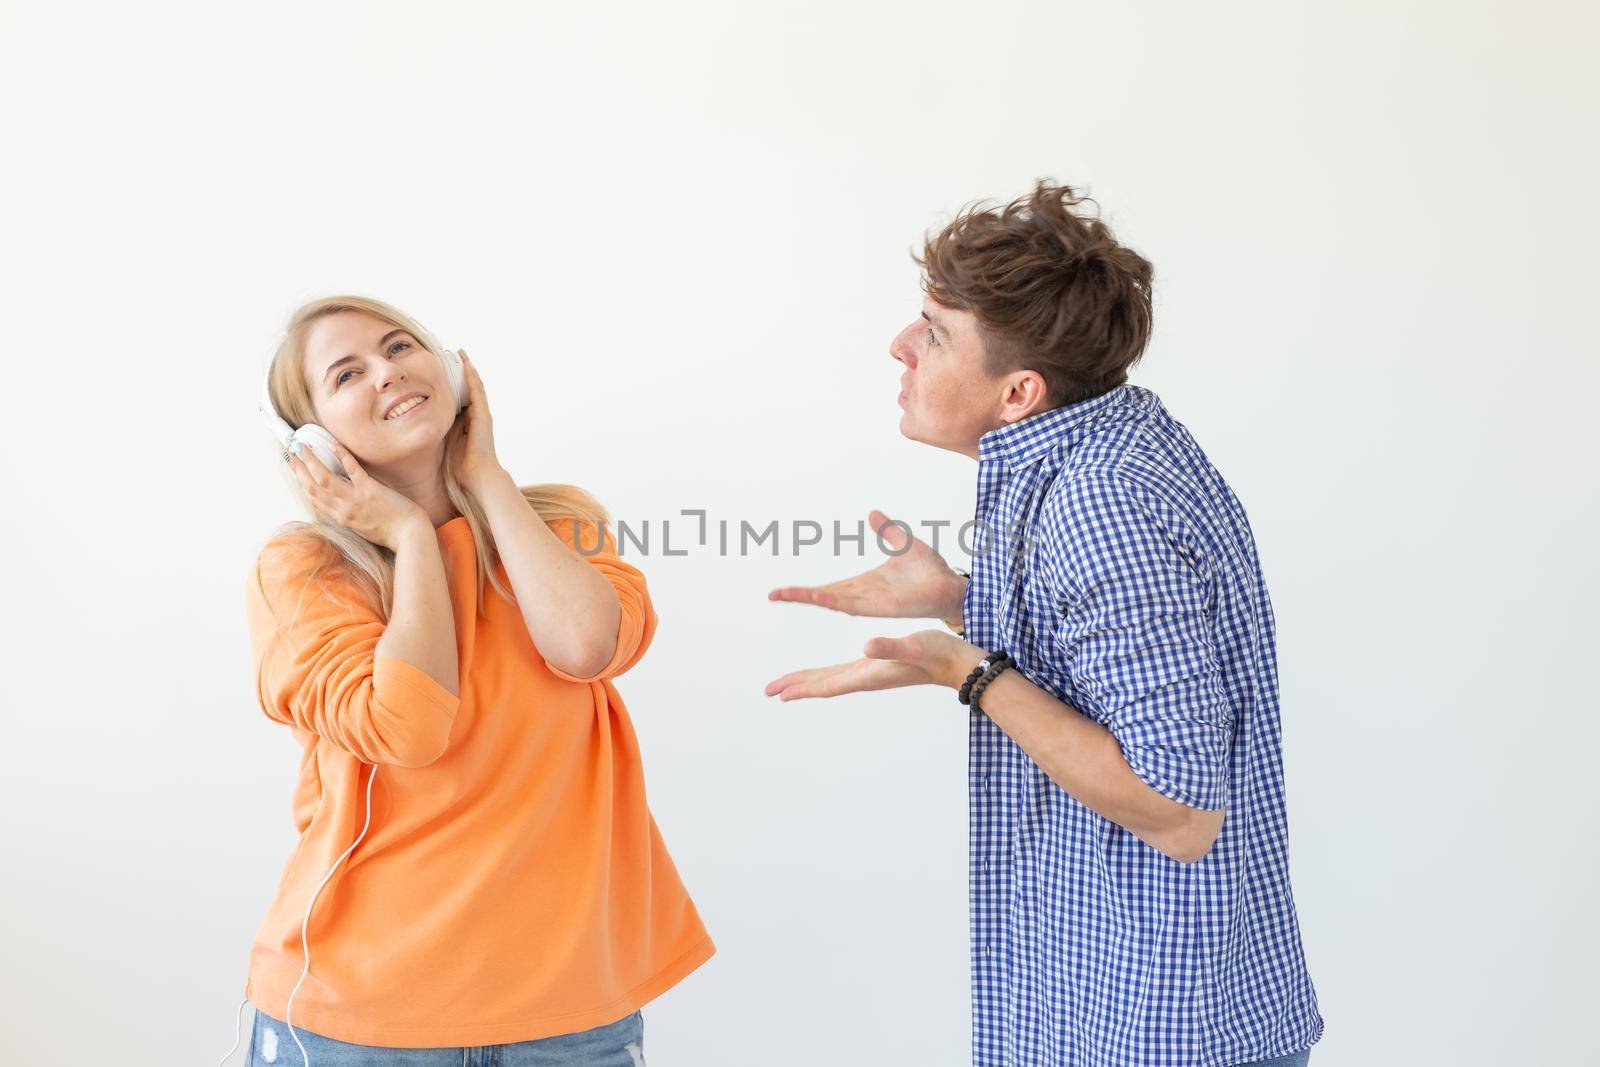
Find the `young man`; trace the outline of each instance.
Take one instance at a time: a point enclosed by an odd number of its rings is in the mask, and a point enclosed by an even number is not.
[[[786,674],[766,689],[786,700],[921,684],[959,688],[994,652],[1015,658],[971,700],[969,767],[973,1063],[983,1065],[1231,1067],[1242,1064],[1304,1064],[1324,1028],[1302,950],[1289,878],[1273,617],[1246,514],[1222,477],[1152,391],[1125,382],[1150,337],[1152,267],[1085,211],[1072,188],[1045,183],[1003,209],[967,211],[925,244],[923,313],[895,338],[889,352],[902,366],[902,434],[971,457],[979,463],[970,581],[880,511],[869,517],[892,558],[872,571],[827,586],[773,590],[768,599],[809,603],[859,616],[942,618],[968,640],[938,629],[867,643],[863,660]]]

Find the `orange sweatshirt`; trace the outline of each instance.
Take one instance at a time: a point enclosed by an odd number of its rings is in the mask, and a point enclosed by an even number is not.
[[[392,1047],[444,1047],[512,1043],[582,1030],[620,1020],[674,985],[715,952],[648,809],[637,737],[612,679],[639,661],[658,623],[642,573],[617,557],[614,538],[588,558],[615,586],[623,608],[615,656],[594,679],[578,679],[548,665],[533,643],[517,607],[486,587],[485,615],[478,614],[475,552],[470,525],[460,516],[436,529],[456,621],[460,698],[406,661],[373,654],[386,625],[345,579],[305,580],[318,547],[302,538],[276,538],[263,548],[247,584],[247,610],[259,705],[269,718],[289,726],[302,751],[291,811],[300,835],[252,948],[245,998],[279,1020],[304,965],[300,928],[312,891],[362,829],[368,778],[378,766],[368,833],[321,890],[307,931],[312,968],[294,998],[293,1024],[341,1041]],[[561,518],[548,525],[571,546],[574,521]],[[597,527],[584,522],[578,532],[585,550],[596,546]]]

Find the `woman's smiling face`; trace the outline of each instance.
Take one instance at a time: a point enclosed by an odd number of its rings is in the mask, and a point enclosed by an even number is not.
[[[411,332],[363,311],[345,310],[320,317],[311,326],[306,337],[305,378],[318,423],[369,467],[391,467],[436,451],[455,421],[456,405],[441,362]]]

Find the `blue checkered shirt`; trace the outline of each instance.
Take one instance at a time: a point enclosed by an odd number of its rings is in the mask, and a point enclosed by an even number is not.
[[[994,430],[981,437],[975,522],[966,540],[974,558],[963,614],[969,640],[983,648],[1010,650],[1027,679],[1110,730],[1137,776],[1163,796],[1200,809],[1227,808],[1220,836],[1204,859],[1189,865],[1169,858],[1062,790],[981,710],[970,715],[969,810],[973,1063],[982,1067],[1225,1067],[1307,1048],[1322,1035],[1323,1023],[1306,966],[1290,887],[1273,616],[1246,514],[1187,430],[1147,388],[1125,386]]]

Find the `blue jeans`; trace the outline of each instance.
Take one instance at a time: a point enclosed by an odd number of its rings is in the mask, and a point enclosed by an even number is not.
[[[395,1048],[347,1043],[313,1033],[296,1023],[294,1033],[310,1058],[310,1067],[543,1067],[644,1067],[642,1012],[637,1011],[621,1020],[580,1032],[509,1044],[448,1048]],[[301,1051],[285,1023],[256,1009],[247,1062],[248,1067],[303,1067]]]
[[[1279,1057],[1238,1065],[1238,1067],[1306,1067],[1309,1060],[1310,1050],[1309,1048]]]

